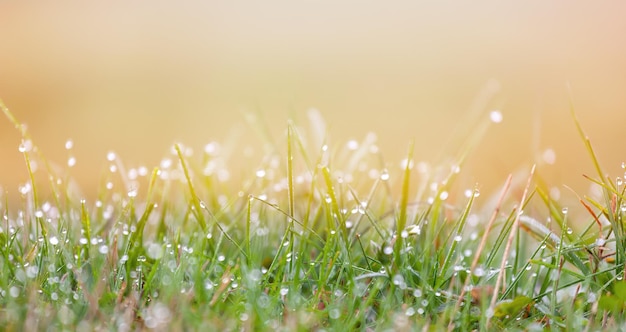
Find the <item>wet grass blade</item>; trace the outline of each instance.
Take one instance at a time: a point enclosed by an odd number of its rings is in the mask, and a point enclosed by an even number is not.
[[[395,268],[399,268],[401,264],[401,252],[404,246],[404,242],[402,236],[400,236],[401,232],[406,229],[407,217],[407,211],[409,198],[410,178],[413,160],[414,142],[411,142],[409,148],[404,169],[402,184],[402,189],[399,210],[399,214],[396,223],[396,240],[394,248]]]
[[[197,195],[190,177],[189,171],[179,144],[175,144],[175,149],[184,172],[184,175],[188,185],[192,204],[195,210],[194,214],[203,232],[207,232],[207,224],[203,214],[201,212],[202,209],[200,204],[200,200]]]

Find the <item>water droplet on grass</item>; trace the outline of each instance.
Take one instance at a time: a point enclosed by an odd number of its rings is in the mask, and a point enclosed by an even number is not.
[[[490,112],[490,120],[494,123],[501,123],[503,119],[503,117],[502,113],[498,110],[494,110]]]
[[[32,149],[32,141],[28,140],[23,140],[19,146],[18,148],[19,152],[25,153],[26,152],[30,152]]]
[[[25,183],[27,184],[21,185],[18,188],[18,189],[21,194],[24,195],[28,194],[31,190],[32,188],[30,184],[29,183]]]
[[[562,210],[562,212],[565,216],[568,212],[568,207],[563,207]]]
[[[385,246],[383,250],[383,253],[387,255],[391,255],[393,252],[393,248],[390,246]]]
[[[400,164],[401,168],[404,169],[408,168],[411,169],[413,168],[414,164],[413,160],[403,159]]]
[[[486,273],[486,271],[481,267],[477,267],[473,272],[474,275],[478,277],[481,277],[485,275]]]
[[[568,227],[566,231],[568,235],[569,233],[570,235],[574,232],[573,231],[572,229]]]
[[[329,315],[330,318],[333,319],[338,319],[341,315],[341,314],[340,310],[335,308],[335,309],[330,310]]]
[[[70,139],[68,139],[65,143],[65,149],[68,150],[72,149],[73,147],[73,141]]]
[[[387,169],[385,169],[381,172],[380,177],[380,179],[383,181],[388,181],[390,177],[389,173],[388,173]]]
[[[348,149],[353,151],[358,149],[359,145],[358,141],[355,140],[351,140],[347,142],[347,147]]]
[[[163,255],[163,250],[162,246],[157,243],[152,242],[148,246],[146,254],[151,258],[154,259],[160,259]]]
[[[266,175],[266,171],[262,169],[256,171],[256,176],[259,178],[264,178]]]
[[[447,191],[442,191],[444,192],[441,192],[439,196],[440,200],[442,200],[442,201],[447,199],[449,195]]]
[[[542,157],[543,161],[547,164],[552,165],[556,162],[556,154],[554,150],[550,148],[547,149],[543,151]]]
[[[463,237],[462,239],[462,235],[457,235],[454,237],[454,241],[458,242],[462,241]]]
[[[49,243],[53,245],[57,245],[59,242],[58,238],[56,236],[52,236],[51,238],[50,236]]]
[[[101,245],[99,248],[99,252],[102,254],[107,254],[109,251],[109,247],[105,245]]]
[[[413,307],[409,307],[405,312],[405,315],[409,317],[414,316],[416,312],[414,308]]]
[[[75,166],[76,162],[76,158],[74,157],[69,157],[67,163],[68,167],[71,167]]]
[[[16,298],[19,296],[20,292],[19,288],[15,286],[13,286],[9,289],[9,293],[11,297]]]

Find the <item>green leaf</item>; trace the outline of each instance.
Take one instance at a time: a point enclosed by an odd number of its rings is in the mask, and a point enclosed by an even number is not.
[[[601,297],[598,304],[600,309],[611,312],[612,313],[618,313],[623,309],[624,305],[624,301],[612,295],[607,295]]]
[[[519,296],[511,300],[505,300],[501,301],[496,305],[495,309],[494,316],[501,319],[504,318],[512,318],[517,317],[520,312],[527,306],[533,303],[533,301],[530,297],[524,296]]]
[[[625,302],[626,300],[626,283],[624,282],[616,282],[614,286],[614,290],[615,296],[623,302]]]

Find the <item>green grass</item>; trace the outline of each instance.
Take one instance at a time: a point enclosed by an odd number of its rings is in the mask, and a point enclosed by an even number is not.
[[[175,144],[173,156],[152,171],[126,170],[120,158],[112,154],[95,201],[85,201],[68,186],[70,171],[55,172],[15,117],[0,103],[5,117],[16,126],[24,138],[21,149],[30,176],[12,206],[7,196],[0,206],[3,216],[0,228],[0,326],[4,330],[303,330],[510,330],[589,330],[616,329],[625,323],[626,287],[624,280],[626,239],[623,222],[626,211],[623,179],[614,181],[603,173],[578,120],[574,120],[598,173],[589,179],[602,187],[603,197],[599,200],[585,196],[579,200],[589,214],[575,217],[585,222],[581,232],[571,232],[569,211],[550,198],[544,186],[531,169],[521,197],[511,193],[511,177],[507,178],[490,211],[475,208],[481,200],[477,189],[465,191],[454,185],[465,159],[490,122],[482,115],[475,120],[481,124],[453,162],[416,177],[411,143],[403,167],[389,167],[371,139],[348,147],[327,145],[323,132],[304,133],[303,127],[289,121],[283,146],[273,146],[258,167],[250,167],[247,179],[237,184],[224,182],[225,159],[211,148],[194,158],[187,147]],[[34,172],[33,161],[42,166]]]

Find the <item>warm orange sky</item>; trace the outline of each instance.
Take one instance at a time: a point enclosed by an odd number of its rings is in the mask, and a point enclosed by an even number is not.
[[[554,148],[558,164],[540,169],[556,186],[564,182],[587,190],[580,173],[594,174],[569,114],[566,83],[571,84],[576,110],[598,150],[602,163],[617,177],[621,160],[625,160],[626,122],[626,2],[550,1],[501,2],[414,1],[396,2],[330,1],[268,2],[253,4],[217,2],[116,1],[100,4],[62,1],[41,3],[0,2],[0,96],[20,120],[28,124],[36,142],[52,160],[65,164],[64,142],[72,137],[78,162],[74,174],[86,188],[98,182],[108,150],[116,150],[129,165],[155,165],[175,140],[199,147],[212,140],[226,140],[231,129],[244,123],[242,111],[261,110],[276,138],[281,138],[288,118],[306,121],[305,112],[312,107],[319,109],[329,123],[332,138],[338,143],[374,131],[389,162],[396,162],[405,153],[409,140],[415,139],[417,160],[434,160],[453,131],[463,126],[464,115],[486,83],[495,78],[500,84],[500,91],[487,108],[498,108],[504,115],[504,122],[490,129],[465,172],[474,180],[487,186],[502,183],[508,173],[533,162],[543,149]],[[25,179],[23,160],[17,150],[19,137],[6,120],[0,120],[0,181],[10,193]],[[245,133],[241,145],[255,143],[256,135]]]

